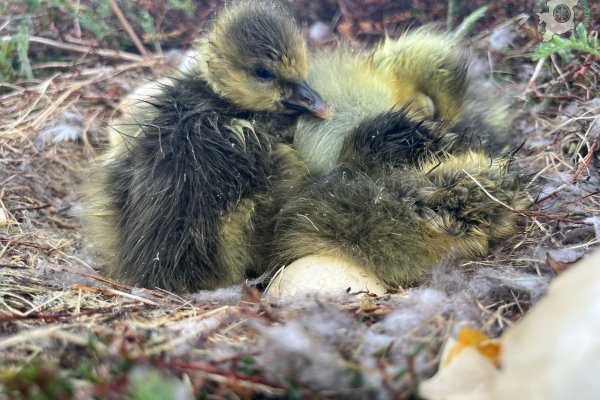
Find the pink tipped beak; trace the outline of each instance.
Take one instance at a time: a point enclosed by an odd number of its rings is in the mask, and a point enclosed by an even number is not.
[[[326,119],[330,118],[330,114],[328,106],[322,99],[320,95],[305,82],[303,82],[293,86],[291,95],[282,103],[288,108],[311,114],[321,119]]]

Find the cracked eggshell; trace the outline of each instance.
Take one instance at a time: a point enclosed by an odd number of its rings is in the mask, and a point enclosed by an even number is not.
[[[473,346],[467,347],[433,377],[420,383],[419,397],[429,400],[509,400],[516,399],[539,400],[596,400],[600,391],[600,381],[597,377],[600,370],[600,342],[597,335],[600,330],[600,252],[596,252],[558,276],[550,286],[546,295],[517,323],[500,337],[500,369],[495,368],[494,364]]]

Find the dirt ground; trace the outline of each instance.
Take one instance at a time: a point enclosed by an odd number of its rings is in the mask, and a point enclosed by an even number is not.
[[[124,21],[118,20],[110,1],[85,4],[75,19],[69,2],[10,2],[0,7],[0,175],[0,398],[139,398],[417,398],[419,382],[436,372],[441,345],[462,326],[475,326],[494,338],[520,319],[543,294],[550,281],[598,246],[600,238],[600,102],[599,95],[600,60],[589,52],[577,50],[553,54],[534,61],[533,55],[541,41],[533,2],[493,2],[466,42],[472,52],[472,73],[487,78],[482,88],[510,98],[514,115],[514,143],[524,143],[514,159],[535,206],[521,212],[521,232],[498,246],[486,258],[443,263],[416,288],[398,288],[397,293],[376,297],[268,301],[248,285],[182,296],[163,291],[128,287],[97,274],[102,263],[94,256],[94,244],[82,235],[80,182],[84,168],[107,147],[107,123],[115,115],[120,100],[139,84],[166,74],[218,7],[218,1],[119,2]],[[326,46],[331,39],[364,43],[375,42],[384,34],[432,22],[447,24],[447,3],[440,1],[385,2],[378,0],[342,0],[317,2],[293,1],[289,6],[314,46]],[[456,9],[449,23],[455,24],[485,2],[481,1]],[[599,25],[600,11],[596,5],[587,24],[589,34]],[[145,27],[146,13],[155,24],[154,31]],[[174,9],[174,4],[191,3],[192,9]],[[97,15],[97,26],[83,17]],[[579,11],[575,18],[581,22],[585,16]]]

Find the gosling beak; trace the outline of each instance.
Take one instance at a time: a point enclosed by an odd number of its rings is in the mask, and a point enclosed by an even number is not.
[[[291,95],[281,103],[286,107],[291,109],[309,113],[321,119],[327,119],[330,117],[329,108],[316,91],[309,86],[306,82],[302,82],[293,86]]]

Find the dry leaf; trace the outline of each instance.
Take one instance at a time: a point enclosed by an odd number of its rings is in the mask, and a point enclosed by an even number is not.
[[[575,264],[576,263],[567,263],[558,261],[554,259],[547,253],[547,257],[546,262],[548,266],[552,268],[557,275],[560,274],[571,267],[571,266]]]

